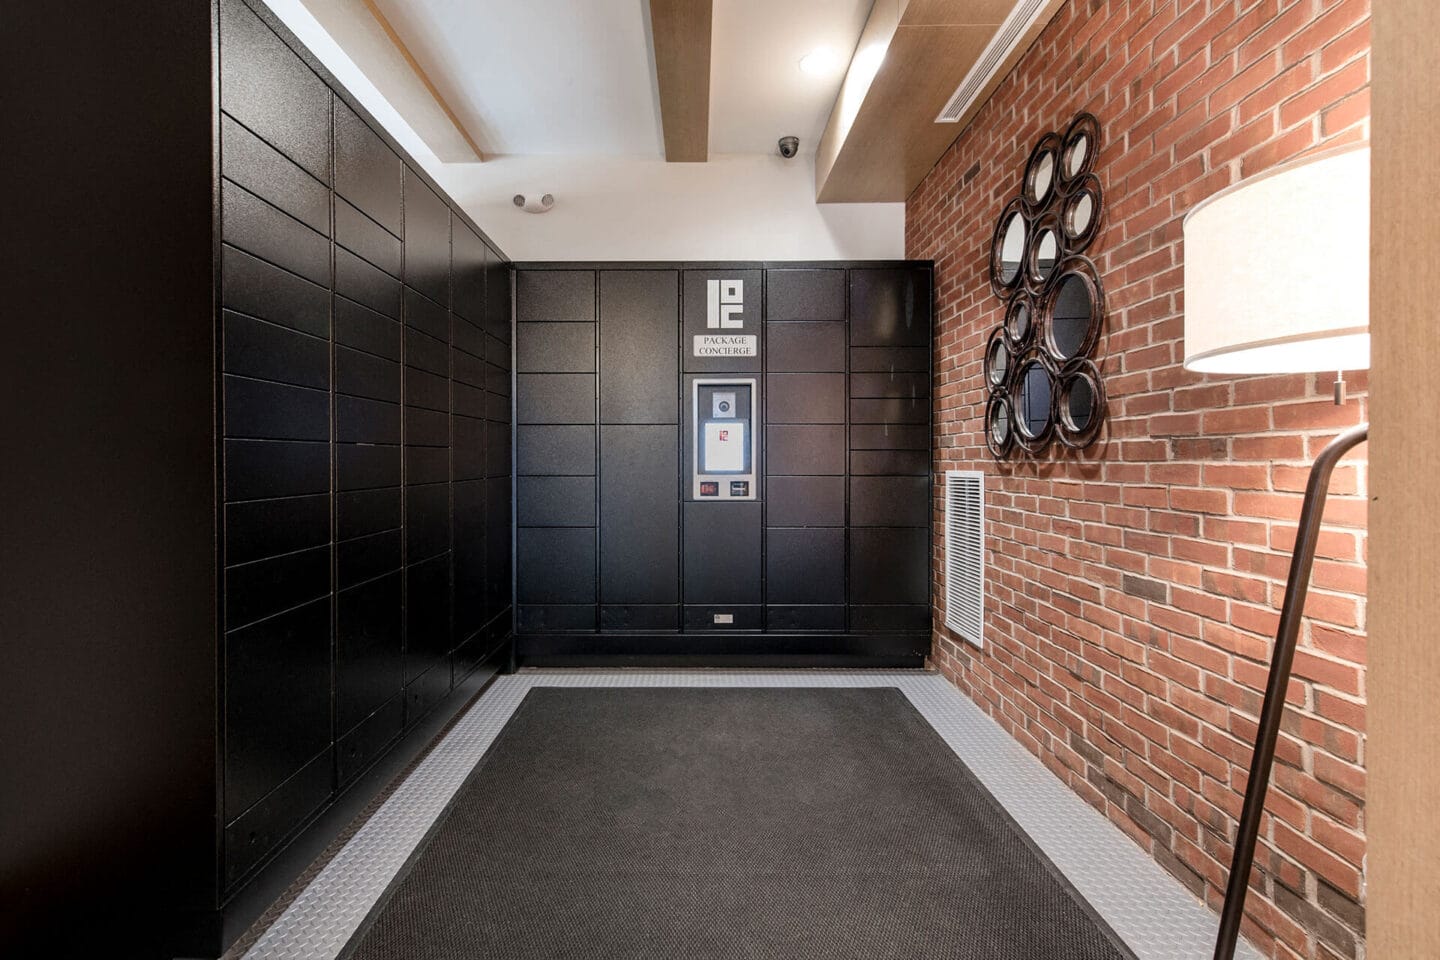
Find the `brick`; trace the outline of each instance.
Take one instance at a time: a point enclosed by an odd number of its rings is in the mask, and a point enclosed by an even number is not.
[[[1348,376],[1353,402],[1338,410],[1329,401],[1329,375],[1205,376],[1183,370],[1183,217],[1194,205],[1237,180],[1327,145],[1369,136],[1369,3],[1365,0],[1069,0],[907,202],[906,254],[936,261],[936,469],[984,469],[990,476],[991,641],[980,652],[938,631],[930,661],[1077,792],[1214,907],[1220,901],[1308,465],[1330,437],[1364,416],[1368,378]],[[1364,912],[1357,889],[1363,834],[1367,470],[1362,458],[1350,457],[1334,474],[1264,827],[1243,928],[1267,957],[1315,960],[1363,956]],[[1105,226],[1089,251],[1106,283],[1107,319],[1100,355],[1110,406],[1103,443],[1078,455],[1057,451],[995,469],[983,444],[980,352],[1004,309],[988,288],[984,245],[999,209],[1014,193],[1029,146],[1082,105],[1101,118],[1104,143],[1096,169],[1106,192]]]

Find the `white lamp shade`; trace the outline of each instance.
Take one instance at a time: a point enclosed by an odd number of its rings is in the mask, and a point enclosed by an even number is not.
[[[1193,371],[1244,374],[1313,372],[1363,369],[1369,367],[1369,146],[1361,144],[1320,153],[1273,169],[1221,191],[1194,208],[1184,220],[1184,366]]]

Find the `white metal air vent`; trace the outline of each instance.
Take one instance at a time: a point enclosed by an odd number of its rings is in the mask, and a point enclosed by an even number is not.
[[[987,90],[999,70],[1019,44],[1032,34],[1032,30],[1043,16],[1047,21],[1058,5],[1052,0],[1018,0],[987,46],[936,119],[936,123],[954,123],[961,119],[980,95]]]
[[[945,473],[945,620],[947,627],[978,648],[983,642],[985,564],[984,551],[984,476],[983,472],[952,470]]]

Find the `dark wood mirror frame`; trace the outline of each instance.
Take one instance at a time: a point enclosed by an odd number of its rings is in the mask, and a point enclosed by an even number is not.
[[[1060,192],[1061,157],[1063,142],[1059,134],[1051,132],[1041,137],[1033,149],[1027,162],[1022,177],[1021,197],[1032,218],[1038,216],[1052,204]],[[1049,182],[1042,194],[1036,194],[1032,189],[1048,154],[1051,167]]]
[[[1060,203],[1059,220],[1066,253],[1073,255],[1084,252],[1098,235],[1101,228],[1103,217],[1103,192],[1098,178],[1092,172],[1081,177],[1065,195]],[[1078,203],[1087,195],[1091,200],[1091,212],[1089,221],[1082,229],[1073,229],[1072,225]]]
[[[997,459],[1003,459],[1008,456],[1014,445],[1014,419],[1009,397],[1004,391],[998,391],[991,394],[986,406],[984,428],[987,447]],[[1003,415],[1006,419],[1005,437],[999,439],[995,438],[995,425],[997,418]]]
[[[1000,299],[1007,299],[1023,288],[1026,254],[1029,248],[1031,225],[1022,199],[1018,197],[1011,200],[1003,210],[997,224],[991,241],[989,261],[989,278],[992,289]],[[1021,252],[1015,275],[1007,283],[1002,276],[1001,268],[1004,243],[1012,216],[1018,217],[1024,232],[1021,242]]]
[[[1093,244],[1104,226],[1103,188],[1095,172],[1102,144],[1100,123],[1094,115],[1084,111],[1075,116],[1062,133],[1047,132],[1033,145],[1022,173],[1020,194],[1005,204],[992,236],[989,253],[989,279],[993,292],[1006,303],[1002,322],[987,339],[982,364],[988,398],[984,412],[986,445],[997,459],[1008,459],[1017,449],[1036,457],[1055,441],[1063,448],[1081,450],[1098,440],[1106,417],[1106,395],[1095,353],[1103,334],[1105,307],[1103,284],[1094,262],[1081,254]],[[1057,339],[1056,305],[1077,277],[1091,305],[1088,320],[1073,351],[1062,349],[1069,341]],[[1025,378],[1035,369],[1044,371],[1049,392],[1049,415],[1044,428],[1033,431],[1017,414],[1028,399]],[[1001,274],[1003,246],[1011,218],[1018,216],[1025,232],[1019,271],[1006,283]],[[1041,275],[1039,243],[1046,231],[1054,231],[1056,263],[1047,275]],[[1083,386],[1092,398],[1090,417],[1083,424],[1070,408],[1071,398]],[[1051,166],[1049,186],[1042,194],[1031,194],[1038,172],[1048,155]],[[1093,208],[1088,222],[1081,229],[1073,227],[1076,205],[1089,196]],[[1002,414],[1008,425],[1005,438],[996,440],[992,428]],[[1072,171],[1069,160],[1082,139],[1086,148]],[[1017,313],[1029,309],[1029,323],[1017,333]],[[1006,360],[1003,372],[995,367],[998,355]]]
[[[1062,193],[1069,193],[1079,181],[1091,173],[1095,167],[1100,145],[1100,127],[1098,119],[1088,112],[1082,112],[1074,118],[1061,138],[1062,145],[1059,152],[1059,171],[1058,184]],[[1072,173],[1069,169],[1069,159],[1073,150],[1082,137],[1087,141],[1086,152],[1080,164]]]
[[[1060,366],[1077,359],[1091,356],[1100,338],[1105,306],[1103,286],[1094,263],[1084,256],[1065,257],[1057,266],[1042,300],[1039,313],[1042,322],[1039,340],[1044,350],[1056,365]],[[1073,352],[1063,350],[1057,329],[1056,311],[1068,282],[1072,280],[1082,284],[1089,302],[1088,321],[1080,342]]]

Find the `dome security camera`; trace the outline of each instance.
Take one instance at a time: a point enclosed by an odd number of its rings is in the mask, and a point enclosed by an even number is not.
[[[780,155],[784,158],[789,159],[793,158],[798,154],[799,144],[799,139],[795,136],[786,136],[780,138],[778,142],[778,150]]]

